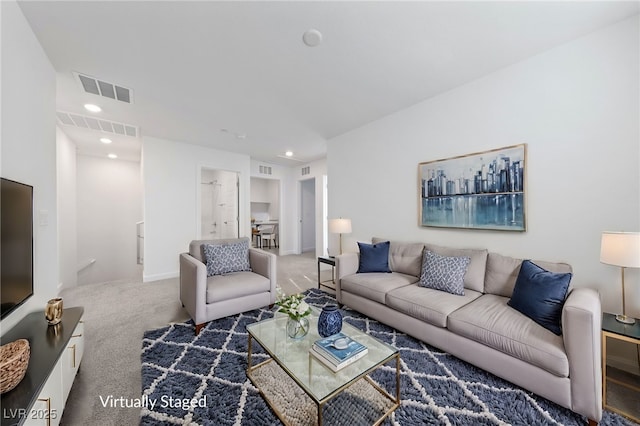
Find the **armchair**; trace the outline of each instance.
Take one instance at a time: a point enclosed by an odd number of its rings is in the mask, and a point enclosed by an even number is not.
[[[179,258],[180,264],[180,298],[183,305],[195,323],[197,335],[209,321],[274,304],[276,299],[276,255],[262,250],[249,247],[248,252],[251,271],[232,272],[221,275],[207,276],[207,270],[204,246],[208,244],[215,245],[228,245],[245,241],[250,246],[248,237],[239,239],[195,240],[190,243],[188,253],[181,253]]]

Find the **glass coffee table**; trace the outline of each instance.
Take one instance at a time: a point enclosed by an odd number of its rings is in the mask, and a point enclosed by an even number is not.
[[[320,338],[317,331],[318,312],[315,308],[310,317],[310,332],[303,338],[295,341],[286,335],[287,316],[277,313],[276,317],[247,325],[248,337],[248,362],[247,375],[282,422],[287,425],[299,424],[322,425],[324,421],[340,424],[351,423],[349,417],[358,416],[358,420],[371,417],[370,423],[378,425],[400,405],[400,355],[397,349],[344,322],[342,332],[366,346],[369,352],[362,358],[335,373],[308,353],[313,342]],[[369,377],[370,373],[395,359],[395,396],[391,395]],[[252,342],[254,338],[271,357],[256,365],[252,365]]]

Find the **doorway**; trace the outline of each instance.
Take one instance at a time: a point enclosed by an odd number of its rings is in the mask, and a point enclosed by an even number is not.
[[[200,234],[202,239],[239,238],[239,233],[239,174],[235,172],[213,169],[201,168],[200,195]]]
[[[301,228],[300,232],[301,238],[301,252],[315,251],[316,247],[316,205],[315,182],[315,178],[300,181],[301,189],[301,214],[300,218]]]

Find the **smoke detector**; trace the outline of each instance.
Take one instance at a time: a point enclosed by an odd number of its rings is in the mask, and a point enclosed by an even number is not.
[[[323,38],[322,34],[319,30],[315,29],[310,29],[305,31],[302,38],[305,45],[311,47],[315,47],[321,44]]]

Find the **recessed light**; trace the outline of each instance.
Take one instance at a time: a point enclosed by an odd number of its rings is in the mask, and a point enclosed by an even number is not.
[[[306,31],[305,31],[303,35],[303,41],[307,46],[311,47],[315,47],[321,44],[323,37],[321,33],[321,32],[316,29],[310,29]]]
[[[112,143],[112,140],[108,138],[104,137],[99,139],[101,143],[108,144]]]
[[[101,107],[98,106],[93,104],[86,104],[85,103],[84,108],[91,112],[96,113],[100,112],[102,111]]]
[[[287,157],[291,157],[293,156],[293,152],[291,151],[286,151],[285,154]]]
[[[116,159],[119,157],[115,154],[111,153],[109,155],[108,153],[108,158],[112,159]]]

